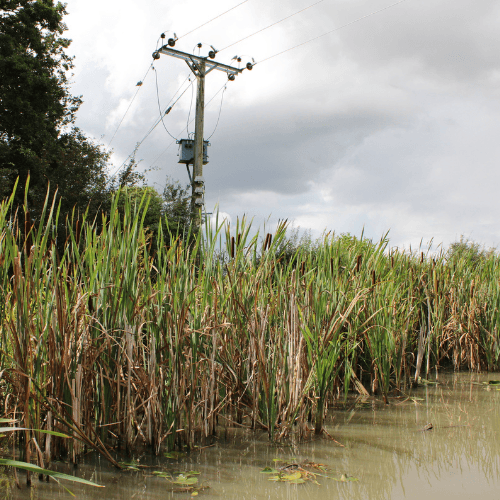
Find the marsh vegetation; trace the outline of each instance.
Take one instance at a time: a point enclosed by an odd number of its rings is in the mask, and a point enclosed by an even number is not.
[[[231,427],[265,430],[272,442],[324,432],[324,416],[331,403],[349,392],[379,396],[383,402],[438,372],[440,367],[475,370],[498,369],[500,349],[498,334],[500,293],[499,256],[464,241],[439,254],[391,249],[387,237],[379,241],[329,234],[313,244],[295,244],[284,221],[273,234],[252,234],[251,224],[243,219],[230,227],[217,219],[179,237],[168,231],[168,224],[159,224],[154,239],[145,223],[147,196],[133,204],[126,200],[120,207],[117,195],[108,214],[96,222],[79,213],[60,221],[58,207],[47,197],[41,217],[31,222],[28,205],[14,213],[11,198],[0,205],[0,401],[5,418],[15,418],[23,428],[65,432],[73,438],[64,440],[54,435],[27,430],[22,438],[23,460],[38,460],[43,468],[53,457],[65,455],[75,462],[85,449],[94,448],[117,466],[110,445],[129,451],[144,445],[154,451],[192,448]],[[60,223],[65,223],[66,239],[61,241]]]

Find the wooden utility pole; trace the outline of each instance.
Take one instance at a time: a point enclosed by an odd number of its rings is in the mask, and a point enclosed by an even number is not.
[[[215,69],[226,73],[229,80],[234,80],[236,75],[244,70],[214,61],[216,53],[215,49],[209,52],[209,57],[202,57],[176,50],[170,47],[171,43],[169,40],[169,45],[165,45],[153,54],[153,59],[159,59],[160,54],[168,55],[176,58],[183,59],[197,78],[197,90],[194,145],[193,174],[191,179],[192,191],[191,208],[193,220],[197,225],[201,225],[201,215],[204,204],[204,194],[205,188],[203,175],[204,153],[204,110],[205,78],[208,73]],[[245,68],[251,69],[251,65],[249,62]]]
[[[204,145],[204,102],[205,84],[206,64],[204,60],[197,65],[197,71],[193,70],[197,78],[197,92],[196,105],[195,128],[194,151],[194,159],[192,185],[192,197],[191,204],[192,220],[196,220],[197,224],[201,225],[201,210],[204,203],[204,188],[203,167]],[[201,199],[202,203],[200,207],[197,201]]]

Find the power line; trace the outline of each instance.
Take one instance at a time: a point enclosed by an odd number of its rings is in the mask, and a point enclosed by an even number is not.
[[[183,132],[187,130],[187,126],[177,134],[177,138],[166,147],[151,163],[150,168],[156,161],[168,151],[172,145],[176,143],[177,139]],[[228,83],[224,83],[224,84],[211,98],[205,105],[204,108],[206,109],[208,106],[223,89],[224,91],[227,84]],[[193,122],[194,118],[189,122],[189,124]],[[219,119],[220,117],[220,111],[219,113]],[[126,162],[123,162],[122,167],[123,165]],[[221,102],[221,107],[222,105],[222,100]],[[122,168],[121,166],[120,169]]]
[[[161,120],[166,131],[170,136],[175,139],[175,137],[170,133],[165,124],[163,119],[165,115],[169,114],[175,105],[189,88],[189,86],[183,91],[175,101],[173,101],[178,92],[179,92],[191,75],[189,74],[176,92],[168,103],[163,111],[161,109],[159,97],[159,91],[157,73],[155,69],[155,77],[156,89],[158,108]]]
[[[142,80],[139,81],[137,85],[138,87],[136,92],[130,102],[123,116],[120,121],[109,142],[107,147],[109,148],[113,140],[121,126],[127,114],[130,109],[142,86],[149,72],[153,66],[153,64],[151,63]]]
[[[222,109],[223,99],[225,92],[227,88],[227,84],[225,84],[224,87],[221,98],[221,102],[218,116],[216,124],[214,129],[212,133],[207,139],[208,141],[212,137],[217,129],[219,122],[221,114]]]
[[[150,70],[154,68],[153,61],[149,66],[143,78],[137,83],[137,87],[138,87],[136,92],[132,98],[124,114],[121,119],[110,140],[107,147],[109,148],[113,140],[121,126],[132,105],[144,83]],[[156,44],[156,51],[158,48],[159,41],[162,37],[158,37]]]
[[[310,5],[280,20],[275,22],[270,25],[259,30],[225,47],[218,52],[220,52],[247,39],[272,27],[292,17],[313,7],[318,4],[323,2],[325,0],[320,0]]]
[[[154,130],[158,126],[160,122],[163,122],[163,116],[160,110],[160,118],[153,124],[145,135],[136,145],[134,152],[138,150],[141,145]],[[131,153],[122,163],[115,171],[110,177],[112,178],[116,176],[118,172],[122,169],[126,162],[132,157],[134,153]],[[189,85],[176,100],[172,105],[173,106],[184,94],[189,88]],[[175,138],[171,135],[175,140]]]
[[[189,136],[189,129],[188,129],[190,121],[190,117],[192,109],[193,100],[194,92],[194,86],[192,82],[191,85],[192,92],[191,96],[191,99],[189,111],[187,119],[187,123],[186,128]]]
[[[176,92],[171,99],[172,100],[168,103],[170,104],[186,82],[186,81],[190,80],[191,74],[188,74],[188,75],[179,88]],[[189,85],[176,100],[172,103],[172,107],[174,106],[189,88]]]
[[[161,121],[161,116],[150,129],[146,134],[141,141],[137,143],[133,153],[130,154],[115,171],[110,177],[110,179],[116,176],[121,169],[122,169],[125,164],[134,154],[139,148],[146,139],[153,131],[156,127]]]
[[[161,110],[159,107],[160,114],[160,118],[156,120],[144,137],[137,144],[134,151],[138,151],[137,150],[158,125],[160,121],[163,122],[163,115],[167,113]],[[182,88],[191,75],[189,74],[175,93],[167,105],[166,110],[171,103],[170,108],[173,108],[176,104],[190,87],[190,86],[186,87],[183,92],[179,95],[175,101],[172,101],[178,93]],[[113,178],[123,167],[128,160],[132,157],[134,153],[131,153],[122,163],[115,171],[110,177]],[[165,128],[171,137],[175,139],[166,128],[164,123]]]
[[[158,108],[160,118],[164,127],[166,131],[170,136],[170,137],[174,138],[167,128],[163,119],[164,115],[168,114],[172,108],[172,107],[167,108],[166,112],[162,112],[159,98],[159,94],[158,81],[157,71],[155,69],[155,74],[156,92]]]
[[[202,24],[196,28],[181,36],[179,39],[184,37],[190,34],[204,26],[221,17],[231,11],[244,4],[250,0],[244,0],[244,1],[231,8],[215,17],[212,19]]]
[[[400,1],[361,17],[341,26],[320,35],[304,42],[282,51],[278,53],[268,57],[254,64],[254,66],[268,60],[278,56],[301,46],[316,40],[327,35],[344,28],[356,23],[362,20],[386,10],[393,7],[406,1],[407,0],[400,0]]]

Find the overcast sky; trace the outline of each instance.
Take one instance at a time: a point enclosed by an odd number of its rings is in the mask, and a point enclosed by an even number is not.
[[[377,240],[388,230],[392,246],[416,247],[422,241],[448,244],[463,235],[488,246],[500,246],[500,168],[500,2],[496,0],[407,0],[281,55],[265,60],[273,55],[395,3],[396,0],[326,0],[242,42],[223,50],[226,46],[314,3],[314,0],[251,0],[190,34],[182,35],[238,4],[240,0],[184,0],[174,1],[146,0],[67,0],[67,36],[74,40],[68,52],[76,56],[72,91],[85,99],[76,123],[89,135],[108,145],[152,60],[151,56],[161,32],[180,37],[174,48],[192,53],[197,43],[202,41],[201,55],[207,55],[210,44],[220,51],[215,60],[230,64],[233,56],[241,55],[244,63],[253,57],[258,64],[227,84],[219,125],[210,140],[209,163],[205,168],[206,205],[209,212],[216,204],[234,220],[245,213],[259,224],[270,217],[270,224],[285,218],[318,237],[325,229],[359,236],[364,226],[366,235]],[[160,102],[163,110],[190,73],[185,61],[163,56],[154,63],[112,142],[114,164],[119,167],[159,117],[154,73],[158,79]],[[136,154],[143,168],[157,167],[148,177],[161,193],[167,177],[188,183],[185,166],[177,163],[177,147],[161,124],[144,141]],[[174,137],[185,138],[192,94],[189,88],[164,120]],[[205,139],[214,131],[221,103],[221,91],[205,110]],[[228,81],[225,74],[215,70],[206,77],[206,102]]]

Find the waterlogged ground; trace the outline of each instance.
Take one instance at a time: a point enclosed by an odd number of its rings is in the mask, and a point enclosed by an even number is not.
[[[117,471],[95,457],[88,456],[74,473],[104,485],[101,489],[64,483],[80,499],[179,499],[196,497],[202,499],[348,499],[435,499],[452,498],[456,500],[476,498],[483,500],[498,499],[500,487],[500,386],[486,383],[500,378],[500,374],[460,374],[440,376],[440,385],[422,387],[411,392],[408,398],[392,399],[388,407],[376,399],[350,399],[344,408],[332,410],[328,431],[339,443],[322,437],[303,444],[278,447],[270,445],[265,434],[232,432],[226,441],[219,440],[216,445],[186,456],[156,459],[143,455],[134,457],[140,465],[150,467],[137,470]],[[15,487],[10,472],[4,470],[0,475],[0,499],[70,499],[70,495],[55,482],[41,483],[36,479],[32,487],[19,490]],[[72,468],[65,464],[52,464],[63,472],[72,473]],[[295,465],[277,473],[272,471],[288,464]],[[421,430],[432,423],[432,430]]]

